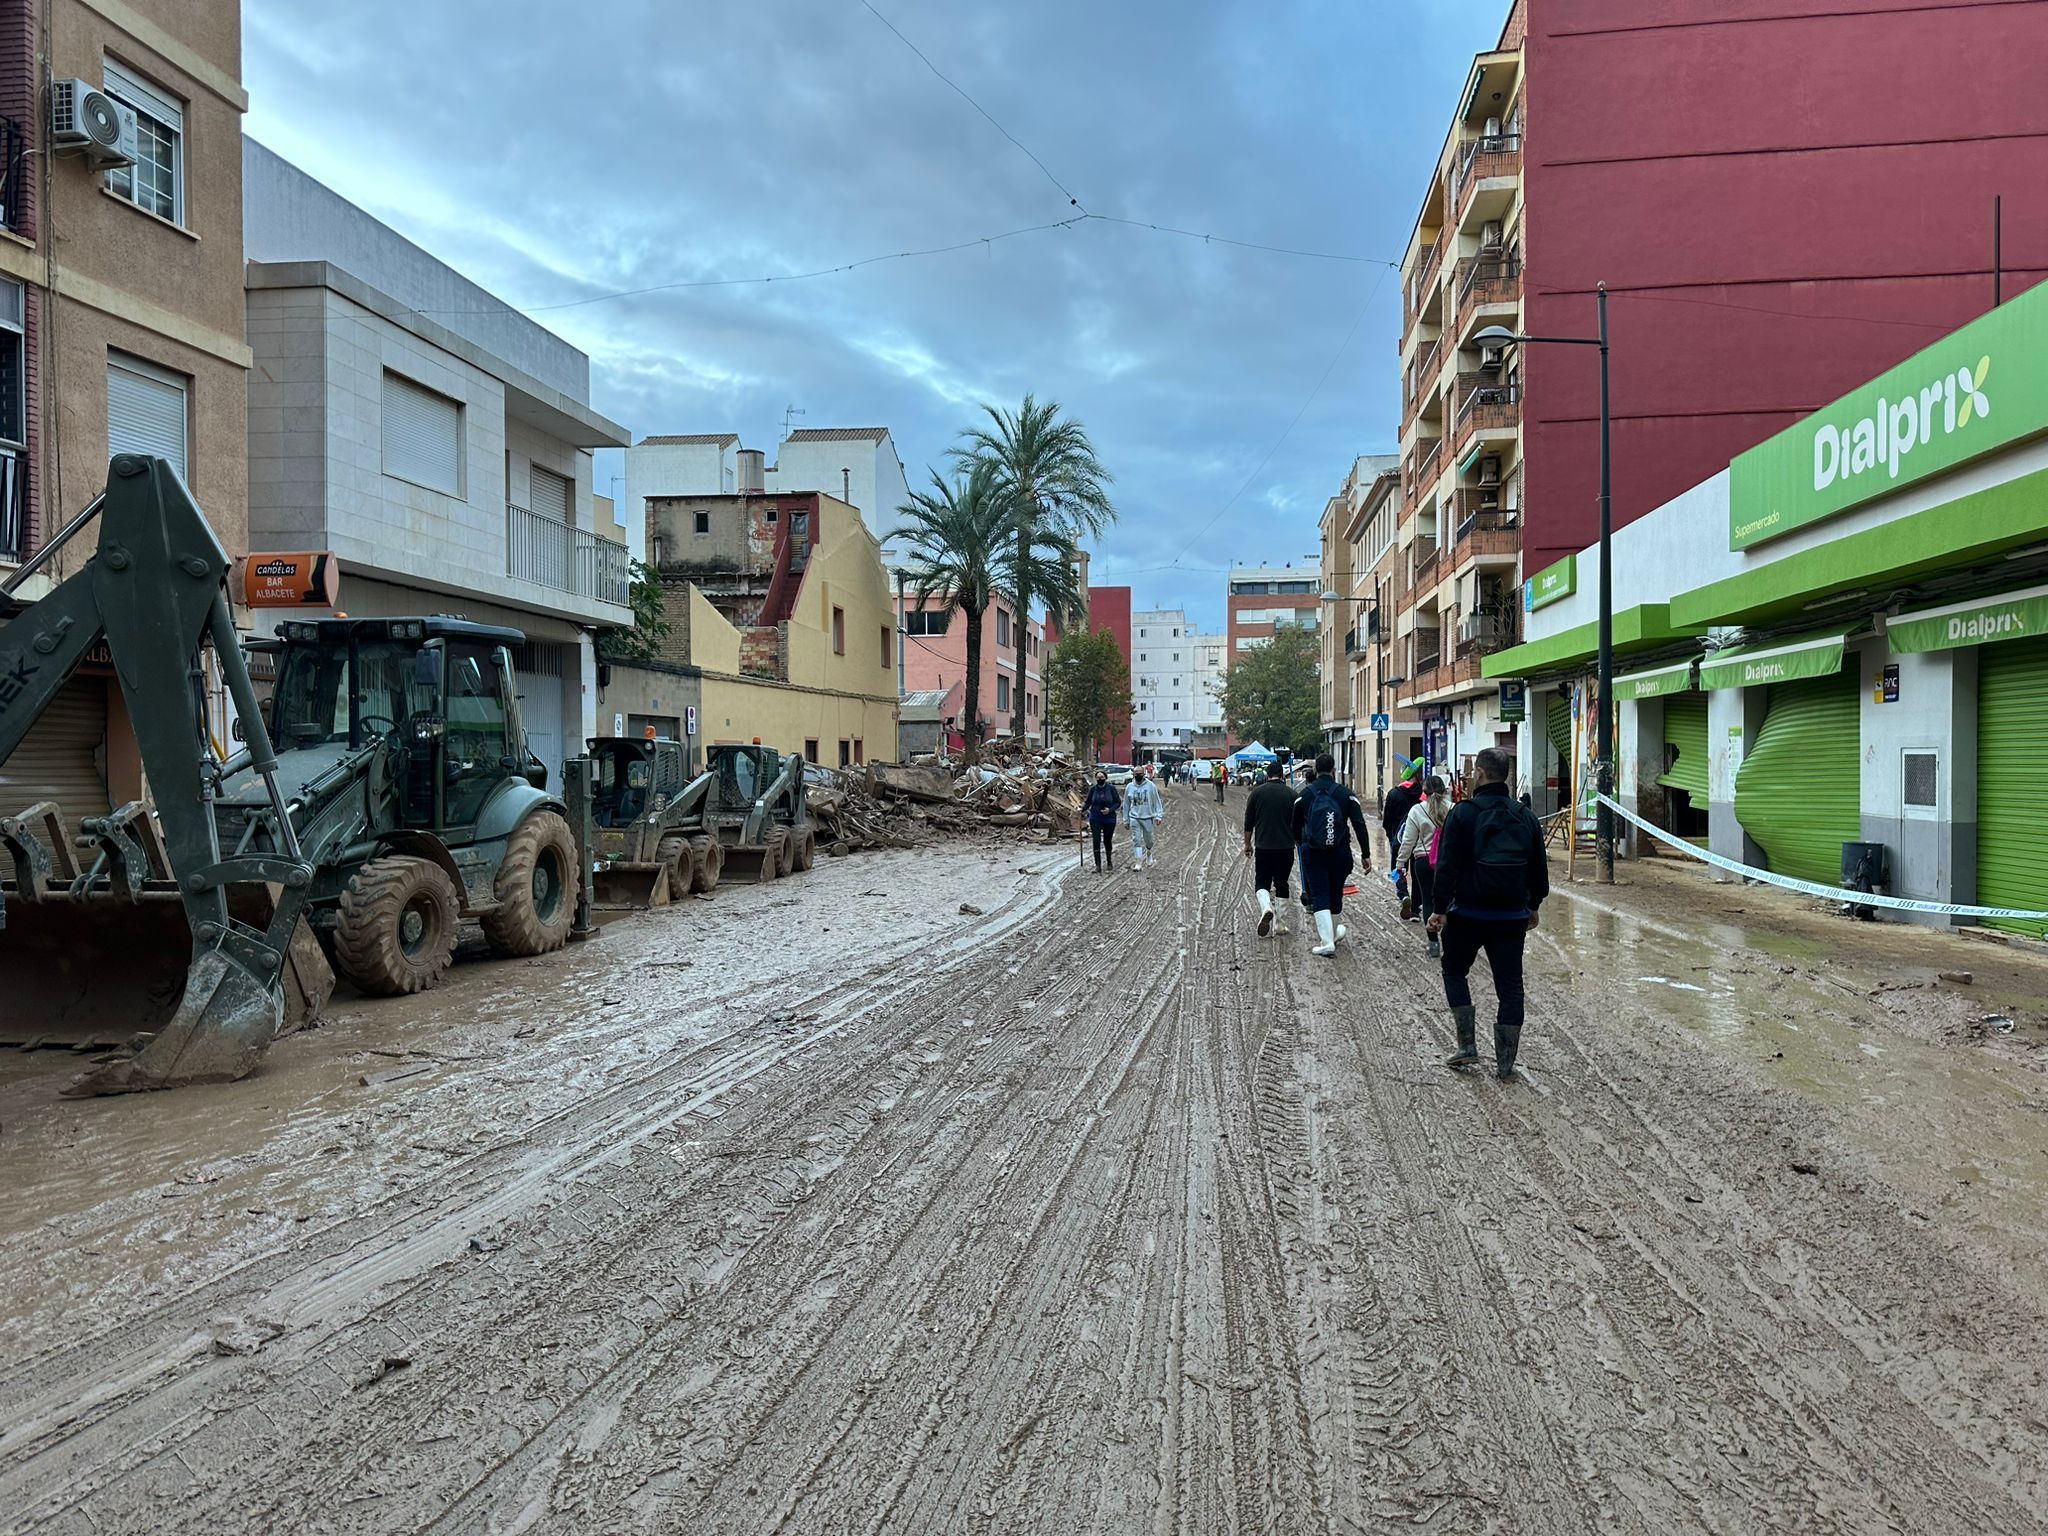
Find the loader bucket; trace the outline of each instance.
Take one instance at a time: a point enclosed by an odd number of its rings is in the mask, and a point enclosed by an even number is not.
[[[636,863],[613,862],[597,869],[593,875],[591,905],[598,911],[636,911],[669,904],[674,899],[667,865],[652,862]]]
[[[724,845],[724,858],[723,879],[740,883],[769,881],[780,877],[780,856],[770,845],[736,843]]]

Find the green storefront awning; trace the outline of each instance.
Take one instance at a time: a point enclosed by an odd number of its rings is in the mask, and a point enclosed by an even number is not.
[[[1482,675],[1489,680],[1505,677],[1527,677],[1565,669],[1594,658],[1598,647],[1598,624],[1587,623],[1487,655],[1482,662]],[[1640,652],[1701,634],[1703,629],[1678,629],[1672,625],[1667,604],[1650,602],[1620,610],[1613,615],[1613,642],[1617,654]]]
[[[1963,647],[2048,634],[2048,585],[1904,614],[1888,622],[1885,633],[1892,653],[1917,653]]]
[[[1707,690],[1754,686],[1835,675],[1842,667],[1848,631],[1840,630],[1793,640],[1740,647],[1708,656],[1700,666],[1700,687]]]
[[[1683,662],[1616,677],[1614,681],[1615,698],[1622,701],[1653,698],[1690,691],[1694,687],[1693,670],[1700,658],[1690,658]]]

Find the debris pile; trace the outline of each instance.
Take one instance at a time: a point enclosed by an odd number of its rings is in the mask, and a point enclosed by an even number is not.
[[[868,847],[906,848],[995,829],[1014,830],[1040,842],[1078,836],[1088,773],[1070,754],[997,742],[989,745],[976,766],[927,755],[906,764],[870,764],[863,770],[811,768],[807,799],[827,850],[834,858]]]

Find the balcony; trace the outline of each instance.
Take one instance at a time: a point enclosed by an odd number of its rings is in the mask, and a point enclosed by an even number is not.
[[[1429,440],[1427,448],[1412,454],[1404,474],[1404,496],[1410,506],[1416,505],[1425,490],[1434,484],[1438,474],[1443,442],[1440,436]]]
[[[1422,590],[1435,579],[1440,562],[1441,546],[1435,538],[1419,538],[1415,546],[1413,590]]]
[[[1461,569],[1471,561],[1489,557],[1514,557],[1520,550],[1519,510],[1479,504],[1481,498],[1495,495],[1493,491],[1461,490],[1455,496],[1454,513],[1458,518],[1452,562],[1453,569]]]
[[[1461,261],[1457,271],[1458,319],[1457,329],[1461,337],[1467,332],[1469,318],[1479,309],[1491,306],[1510,306],[1518,304],[1521,298],[1521,261],[1519,251],[1495,249]]]
[[[1470,190],[1480,181],[1493,178],[1519,176],[1522,162],[1520,133],[1516,132],[1481,137],[1464,144],[1452,172],[1450,198],[1453,226],[1457,226]]]
[[[1515,429],[1520,426],[1519,383],[1504,379],[1497,371],[1460,372],[1457,379],[1455,431],[1460,448],[1472,433],[1486,430]]]
[[[507,576],[600,602],[630,608],[630,581],[627,548],[522,507],[507,503]]]
[[[1458,630],[1457,658],[1461,661],[1497,652],[1519,643],[1519,610],[1513,605],[1503,602],[1483,607],[1461,620]]]

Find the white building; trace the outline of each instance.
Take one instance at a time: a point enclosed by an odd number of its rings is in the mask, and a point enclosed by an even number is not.
[[[529,744],[558,786],[562,761],[596,731],[593,629],[632,624],[625,549],[603,537],[594,515],[592,450],[627,444],[630,434],[590,409],[588,358],[267,149],[244,140],[245,319],[253,359],[248,404],[250,542],[256,549],[333,551],[342,569],[340,609],[355,617],[451,614],[521,630],[527,641],[516,657]]]
[[[898,524],[898,509],[908,500],[909,484],[888,428],[822,428],[794,431],[781,442],[775,464],[761,466],[761,484],[749,485],[749,455],[735,432],[649,436],[625,452],[625,486],[619,513],[627,525],[629,546],[635,559],[646,559],[646,502],[649,497],[721,494],[756,488],[766,493],[819,492],[854,505],[877,540]],[[885,545],[884,565],[898,563]]]
[[[1197,729],[1205,733],[1222,732],[1225,728],[1221,697],[1229,661],[1229,641],[1225,634],[1197,634],[1190,637],[1195,657],[1195,673],[1191,695]]]
[[[1132,735],[1139,756],[1184,746],[1197,725],[1194,698],[1198,668],[1191,630],[1183,610],[1140,610],[1132,613]]]

